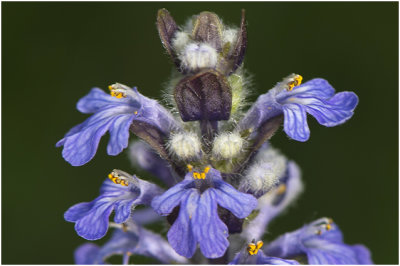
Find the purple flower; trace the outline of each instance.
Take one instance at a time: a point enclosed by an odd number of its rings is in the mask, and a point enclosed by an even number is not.
[[[171,129],[179,127],[169,112],[154,100],[148,98],[140,94],[136,88],[131,89],[118,83],[110,86],[111,95],[107,94],[99,88],[93,88],[90,93],[77,102],[77,109],[83,113],[95,113],[84,122],[72,128],[56,145],[57,147],[64,146],[62,154],[65,160],[74,166],[79,166],[84,164],[91,160],[94,156],[101,138],[108,130],[110,134],[110,139],[107,148],[107,154],[115,156],[128,146],[129,132],[132,123],[139,123],[143,127],[151,127],[157,129],[162,134],[169,135]]]
[[[124,264],[128,264],[130,256],[135,254],[154,258],[163,263],[171,264],[172,263],[187,263],[187,260],[183,257],[179,256],[162,237],[152,232],[141,227],[130,221],[124,230],[118,229],[115,230],[110,240],[101,247],[91,243],[84,244],[77,248],[74,255],[76,264],[105,264],[105,260],[109,257],[116,254],[123,255],[123,260]]]
[[[267,93],[260,96],[240,122],[239,127],[240,130],[256,130],[271,119],[280,115],[284,114],[284,130],[289,137],[295,140],[302,141],[307,141],[309,137],[310,133],[306,117],[306,112],[315,117],[320,124],[328,127],[332,127],[343,123],[352,117],[355,108],[358,102],[358,98],[356,94],[352,92],[342,92],[335,94],[334,88],[324,79],[317,78],[300,85],[302,79],[301,76],[293,74],[278,84]]]
[[[114,209],[115,213],[114,220],[117,223],[123,223],[130,217],[132,209],[136,206],[142,204],[149,205],[154,196],[161,194],[162,190],[157,186],[153,184],[119,170],[114,170],[108,177],[113,181],[106,180],[103,184],[100,190],[100,196],[90,202],[85,202],[74,205],[67,210],[64,215],[65,220],[75,223],[75,229],[79,236],[89,240],[95,240],[103,237],[107,233],[109,222],[109,217]]]
[[[229,244],[227,239],[229,229],[220,218],[218,214],[218,205],[228,210],[238,218],[246,218],[257,205],[257,200],[251,195],[239,192],[233,187],[223,181],[220,172],[207,166],[202,173],[191,171],[187,173],[184,180],[168,190],[160,196],[154,198],[152,205],[153,209],[161,215],[165,216],[171,214],[175,207],[179,206],[179,214],[168,233],[168,241],[177,253],[188,258],[192,257],[196,249],[197,243],[200,245],[200,249],[205,257],[210,258],[217,258],[222,256],[225,252]]]
[[[135,141],[130,144],[129,149],[129,157],[133,165],[138,167],[152,174],[158,178],[164,183],[169,186],[175,185],[181,178],[174,175],[174,171],[171,166],[154,151],[150,146],[145,143],[141,141]]]
[[[241,250],[229,264],[256,264],[279,265],[298,265],[299,263],[294,260],[287,260],[279,258],[266,256],[260,248],[262,247],[263,243],[262,241],[258,241],[256,244],[254,240],[245,248]]]
[[[348,245],[343,243],[343,237],[341,232],[337,225],[327,218],[321,218],[293,232],[287,233],[279,237],[267,246],[265,250],[265,253],[272,256],[287,258],[304,255],[307,257],[309,264],[373,264],[371,259],[369,250],[364,245]]]

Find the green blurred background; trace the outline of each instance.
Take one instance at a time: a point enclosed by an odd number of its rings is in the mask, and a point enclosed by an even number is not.
[[[214,11],[230,25],[239,25],[241,8],[246,8],[248,24],[248,47],[245,66],[254,76],[254,92],[252,100],[292,72],[301,74],[306,80],[316,77],[325,77],[338,91],[353,90],[359,95],[360,103],[353,118],[346,124],[333,128],[324,128],[309,116],[309,123],[312,133],[309,142],[303,143],[289,140],[281,131],[273,137],[272,144],[298,163],[302,169],[306,190],[294,206],[273,222],[264,239],[268,240],[289,230],[293,230],[314,219],[324,216],[332,217],[340,226],[348,244],[363,243],[371,249],[374,262],[380,264],[398,264],[398,4],[393,2],[377,3],[261,3],[194,3],[30,3],[2,2],[2,9],[2,184],[2,264],[73,264],[73,249],[86,241],[76,235],[72,224],[63,220],[63,212],[75,203],[90,200],[97,196],[100,185],[114,167],[134,172],[124,152],[116,157],[107,156],[105,148],[108,138],[103,139],[94,160],[82,167],[71,167],[61,156],[61,149],[55,148],[55,144],[71,127],[87,118],[75,109],[76,102],[94,86],[105,88],[116,81],[138,87],[144,95],[160,99],[160,91],[170,76],[172,65],[160,43],[155,24],[157,9],[166,7],[179,24],[183,24],[188,16],[205,10]],[[139,172],[144,179],[151,176]],[[135,262],[146,262],[134,257]]]

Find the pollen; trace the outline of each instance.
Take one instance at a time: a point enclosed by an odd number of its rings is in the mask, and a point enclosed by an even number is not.
[[[290,78],[288,83],[287,84],[287,90],[289,91],[293,90],[294,87],[301,85],[303,77],[301,75],[295,74],[294,76]]]
[[[187,164],[187,168],[188,172],[192,172],[193,168],[193,166],[189,164]]]
[[[204,173],[207,174],[209,172],[210,168],[208,165],[204,170]]]
[[[113,183],[118,184],[124,186],[128,186],[129,184],[129,182],[128,181],[123,178],[125,177],[120,176],[116,173],[114,171],[108,175],[108,177]]]
[[[331,230],[332,226],[328,223],[327,225],[326,223],[326,230],[329,230],[327,231]]]
[[[125,89],[121,86],[118,84],[112,84],[114,85],[109,85],[108,88],[110,91],[110,95],[119,99],[127,97],[126,94]]]
[[[134,114],[137,115],[138,113],[138,111],[134,111]]]
[[[208,165],[204,170],[203,172],[193,172],[193,178],[196,179],[203,179],[203,180],[205,179],[208,172],[209,172],[210,168]],[[191,166],[190,167],[190,173],[193,168],[191,165],[190,165],[187,165],[187,166],[189,170],[189,166]]]
[[[200,174],[197,172],[193,172],[193,178],[196,179],[200,179]]]
[[[286,185],[285,184],[281,184],[277,189],[277,194],[279,195],[283,195],[281,194],[285,193],[286,189]]]
[[[247,249],[248,253],[251,255],[256,255],[261,247],[263,246],[263,241],[259,241],[256,243],[249,243]]]

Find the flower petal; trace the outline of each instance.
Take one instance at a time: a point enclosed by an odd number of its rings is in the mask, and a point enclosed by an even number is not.
[[[89,212],[92,207],[93,207],[93,203],[91,202],[82,202],[84,203],[79,203],[69,208],[64,214],[64,219],[67,221],[71,222],[75,222],[85,216],[87,212]]]
[[[328,100],[324,100],[315,98],[311,98],[309,103],[305,106],[307,112],[314,116],[320,124],[328,127],[332,127],[343,123],[352,117],[354,110],[358,103],[358,98],[356,94],[352,92],[342,92],[337,94]]]
[[[354,251],[349,245],[333,243],[325,241],[318,244],[318,248],[309,248],[306,252],[308,259],[308,263],[313,265],[328,264],[338,265],[339,264],[360,264],[357,255]]]
[[[106,233],[108,229],[109,217],[113,209],[113,202],[110,202],[109,199],[102,197],[98,197],[95,201],[91,210],[86,213],[83,217],[76,221],[75,225],[75,229],[78,235],[88,240],[96,240],[102,238]]]
[[[158,260],[163,263],[169,264],[182,263],[188,263],[187,259],[177,254],[168,242],[163,238],[161,236],[141,227],[139,237],[139,243],[135,250],[135,254],[156,258]]]
[[[227,209],[233,213],[236,217],[241,218],[245,218],[256,208],[258,203],[256,198],[249,194],[244,193],[240,192],[233,187],[229,184],[221,180],[217,181],[214,181],[215,189],[211,188],[207,189],[214,194],[214,197],[220,206]]]
[[[105,264],[100,260],[99,262],[98,258],[98,254],[100,249],[100,247],[95,244],[91,243],[85,243],[77,248],[74,253],[74,256],[75,264],[80,265]]]
[[[151,205],[154,210],[159,214],[165,216],[171,213],[175,207],[179,205],[183,199],[184,194],[186,194],[186,188],[194,181],[190,180],[185,180],[168,189],[165,193],[164,193],[160,196],[155,197],[152,201]]]
[[[363,245],[357,244],[359,245],[353,245],[352,248],[353,250],[356,254],[358,263],[361,264],[370,264],[368,265],[374,264],[371,258],[371,254],[368,248]]]
[[[191,222],[192,217],[196,210],[199,199],[199,194],[196,189],[189,189],[181,194],[181,204],[179,214],[173,225],[171,227],[167,234],[168,240],[174,250],[179,254],[187,258],[191,258],[193,256],[196,249],[196,245],[198,240],[195,235],[192,231]]]
[[[302,141],[302,142],[307,141],[310,135],[310,131],[307,122],[306,112],[304,107],[302,105],[293,103],[294,104],[287,104],[283,106],[284,116],[284,130],[289,137],[295,140]]]
[[[128,147],[129,131],[130,126],[132,123],[132,116],[125,115],[123,116],[119,116],[118,118],[114,119],[113,123],[111,126],[109,131],[110,135],[110,139],[107,148],[107,152],[108,154],[113,156],[117,155],[124,149]]]
[[[288,260],[275,257],[271,257],[265,256],[262,252],[262,251],[259,251],[259,253],[261,252],[262,255],[259,255],[257,258],[257,264],[268,265],[299,265],[300,263],[295,260]]]
[[[97,150],[101,138],[107,131],[111,129],[110,134],[112,133],[111,138],[113,141],[109,143],[108,150],[114,153],[122,151],[123,148],[127,146],[127,139],[129,127],[126,127],[126,124],[131,122],[134,116],[132,114],[132,108],[128,106],[117,106],[119,107],[105,109],[93,115],[84,122],[78,126],[74,127],[71,131],[67,133],[66,137],[58,142],[57,146],[65,145],[62,153],[64,158],[64,159],[74,166],[79,166],[85,164],[93,158]],[[113,136],[117,133],[120,133],[125,130],[121,137]],[[121,119],[126,123],[118,123],[114,124],[114,122]]]
[[[208,189],[202,193],[197,203],[197,207],[196,211],[193,215],[191,223],[191,227],[194,235],[200,245],[200,248],[204,256],[208,258],[217,258],[223,256],[229,244],[227,237],[229,236],[227,227],[220,219],[217,212],[216,193],[211,190],[213,189]]]

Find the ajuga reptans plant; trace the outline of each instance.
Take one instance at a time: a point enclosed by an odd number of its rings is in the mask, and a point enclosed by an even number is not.
[[[56,145],[63,146],[62,156],[73,166],[86,165],[94,156],[101,138],[106,132],[110,134],[106,153],[115,157],[127,147],[130,157],[135,166],[148,171],[161,180],[164,185],[160,186],[118,169],[111,171],[100,189],[99,196],[90,202],[78,203],[67,210],[64,216],[67,221],[75,223],[75,229],[78,235],[88,240],[101,239],[112,227],[112,235],[102,247],[92,243],[83,244],[75,252],[75,261],[79,264],[102,264],[112,255],[122,255],[122,263],[133,262],[136,255],[152,257],[162,263],[283,264],[372,264],[369,251],[364,245],[345,245],[340,228],[329,218],[321,218],[265,244],[262,239],[269,222],[291,204],[303,190],[299,167],[269,144],[269,140],[283,123],[283,130],[291,140],[305,142],[310,138],[310,130],[307,123],[307,112],[322,125],[332,127],[343,123],[352,117],[359,98],[352,92],[337,92],[325,79],[317,78],[303,82],[302,75],[290,74],[261,96],[247,109],[246,98],[249,84],[243,65],[247,42],[246,22],[243,10],[239,28],[226,27],[215,13],[203,12],[190,18],[184,26],[179,27],[166,9],[160,9],[157,18],[157,27],[162,43],[174,65],[174,71],[165,94],[167,108],[141,94],[137,88],[117,83],[109,86],[110,94],[95,87],[77,103],[77,109],[83,113],[92,114],[87,120],[71,129]],[[150,224],[162,220],[167,232],[164,236],[145,228]],[[128,140],[135,134],[140,140]],[[108,221],[113,212],[113,222]]]

